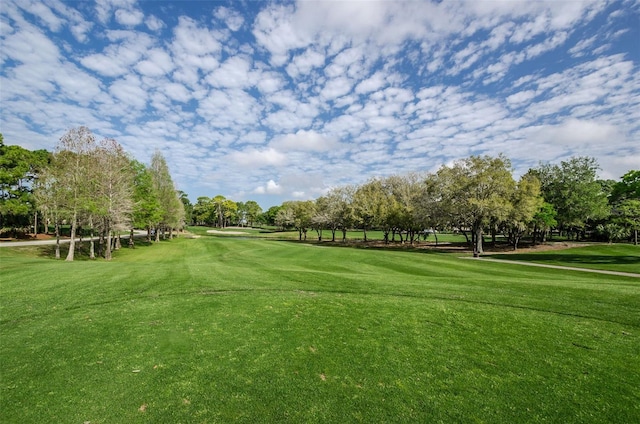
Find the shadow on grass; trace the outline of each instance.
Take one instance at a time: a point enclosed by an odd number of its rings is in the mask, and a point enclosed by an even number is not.
[[[588,265],[638,265],[638,271],[640,272],[640,256],[595,255],[577,254],[569,254],[555,253],[553,254],[497,254],[491,255],[491,258],[515,261],[546,263],[553,263],[572,264],[577,265],[581,264]]]
[[[98,247],[96,243],[95,250],[96,259],[90,259],[90,243],[85,241],[79,244],[76,241],[76,249],[74,255],[74,261],[87,261],[99,259],[104,259],[103,256],[98,256]],[[37,246],[29,247],[37,252],[37,256],[49,259],[55,259],[55,255],[56,245],[45,245],[43,246]],[[60,245],[60,260],[65,260],[68,253],[69,246],[68,242]],[[154,242],[148,242],[145,240],[136,240],[134,248],[138,248],[151,246]],[[124,242],[120,249],[112,251],[114,255],[117,255],[119,251],[122,251],[130,249],[126,240]]]
[[[467,243],[448,243],[444,242],[440,243],[436,246],[435,243],[431,243],[419,242],[412,245],[408,243],[391,242],[386,245],[383,241],[375,240],[364,241],[362,240],[350,240],[344,241],[338,240],[334,241],[328,240],[320,241],[307,239],[309,240],[286,239],[284,238],[278,239],[275,238],[271,241],[276,241],[304,245],[319,247],[351,248],[354,249],[366,249],[396,252],[411,252],[427,254],[448,254],[453,253],[460,254],[471,253],[472,251]]]

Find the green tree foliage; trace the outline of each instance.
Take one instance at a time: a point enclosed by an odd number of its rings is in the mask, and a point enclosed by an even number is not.
[[[557,220],[559,225],[566,230],[572,229],[577,232],[584,229],[588,221],[604,218],[609,214],[607,195],[603,190],[603,186],[595,179],[599,167],[595,158],[585,157],[575,157],[562,162],[558,165],[544,164],[532,171],[540,179],[542,186],[542,194],[546,202],[552,204],[557,212]]]
[[[272,206],[266,211],[262,214],[262,219],[266,225],[279,225],[276,223],[276,219],[281,208],[281,206],[279,205],[276,205]]]
[[[157,223],[156,236],[156,241],[159,241],[159,232],[162,231],[164,237],[166,231],[169,230],[169,238],[173,237],[173,230],[178,228],[184,225],[184,206],[178,195],[171,177],[167,163],[160,151],[156,150],[151,159],[150,171],[151,171],[154,189],[158,197],[160,208],[160,218]]]
[[[193,222],[193,206],[190,201],[187,193],[183,192],[185,191],[178,191],[178,196],[183,205],[185,216],[185,223],[189,224],[190,226]]]
[[[392,206],[392,201],[389,192],[385,190],[381,180],[377,179],[373,179],[357,188],[353,196],[353,207],[356,223],[363,231],[363,235],[364,241],[367,241],[367,230],[380,226],[386,223],[390,207]]]
[[[256,201],[250,200],[244,203],[243,202],[242,213],[243,217],[247,224],[252,228],[262,213],[262,209]]]
[[[622,176],[621,181],[614,184],[612,190],[610,199],[612,203],[615,203],[627,199],[633,199],[640,200],[640,170],[631,170]]]
[[[294,226],[299,233],[299,240],[306,240],[308,230],[313,224],[312,219],[316,213],[314,201],[308,201],[292,201],[284,202],[276,220],[280,222],[284,228],[285,227],[290,225]]]
[[[35,198],[33,194],[33,187],[38,175],[47,164],[50,156],[49,152],[42,150],[30,151],[19,146],[4,144],[3,134],[0,134],[0,228],[9,228],[26,227],[31,224],[31,219],[37,212]],[[34,221],[34,231],[37,231],[37,221]]]
[[[131,160],[130,166],[134,174],[133,181],[133,214],[132,219],[133,227],[147,230],[147,241],[151,241],[151,231],[161,219],[161,212],[159,200],[153,181],[153,176],[150,170],[142,163],[136,160]],[[133,238],[130,238],[130,246],[133,242]]]
[[[534,223],[534,216],[539,212],[543,202],[540,192],[540,182],[535,176],[529,175],[525,175],[519,181],[516,188],[512,194],[510,201],[512,206],[507,216],[502,225],[504,226],[504,232],[515,251],[521,239],[531,228]]]
[[[458,222],[461,227],[471,228],[475,254],[483,253],[482,237],[484,228],[494,222],[501,222],[507,219],[513,208],[511,200],[514,194],[516,186],[512,176],[510,161],[502,155],[498,157],[481,156],[473,156],[456,162],[450,167],[444,166],[438,171],[437,176],[441,181],[440,188],[441,200],[451,205],[447,211],[454,222]]]
[[[540,234],[540,241],[544,242],[546,235],[549,230],[557,225],[557,219],[556,221],[557,212],[552,204],[543,201],[540,207],[533,217],[534,230],[533,231],[533,243],[536,244],[537,235]]]
[[[67,219],[71,227],[69,248],[66,261],[74,261],[76,234],[80,218],[85,214],[91,214],[92,197],[97,177],[93,163],[97,147],[95,137],[87,127],[83,126],[69,130],[62,136],[57,146],[48,169],[47,176],[51,178],[50,185],[56,187],[55,194],[57,198],[54,203],[58,209],[56,216]]]

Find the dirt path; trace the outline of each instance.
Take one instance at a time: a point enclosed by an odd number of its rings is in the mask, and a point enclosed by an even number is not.
[[[478,258],[470,257],[463,257],[460,259],[467,259],[488,262],[506,263],[511,264],[540,267],[563,270],[586,272],[609,275],[622,276],[636,278],[640,278],[640,274],[616,271],[601,270],[584,268],[579,268],[566,266],[543,264],[528,262],[511,260],[497,259],[482,257]]]

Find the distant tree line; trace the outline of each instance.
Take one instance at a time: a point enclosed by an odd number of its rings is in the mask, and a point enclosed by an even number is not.
[[[330,231],[332,240],[336,241],[336,233],[342,234],[342,240],[346,239],[347,230],[357,228],[362,230],[366,242],[368,229],[382,230],[385,243],[396,240],[413,244],[420,236],[441,231],[452,230],[462,232],[477,254],[482,254],[484,237],[490,237],[493,244],[500,233],[516,250],[523,237],[530,237],[533,244],[544,241],[553,229],[571,238],[582,239],[592,238],[609,241],[631,239],[637,244],[637,234],[640,227],[640,171],[629,171],[620,181],[596,180],[598,165],[595,159],[587,157],[575,157],[557,164],[543,164],[530,170],[518,180],[514,179],[510,160],[502,155],[497,157],[474,156],[454,162],[451,166],[442,166],[436,173],[400,175],[372,179],[361,185],[342,186],[331,189],[326,195],[312,201],[289,201],[269,209],[263,216],[264,222],[284,228],[296,228],[300,240],[306,240],[309,229],[316,232],[318,240],[323,240],[323,230]]]
[[[0,228],[15,232],[17,228],[33,225],[35,234],[40,226],[53,226],[58,242],[61,234],[61,225],[69,226],[70,243],[66,259],[71,262],[74,258],[77,238],[88,234],[90,246],[89,253],[91,258],[101,255],[110,260],[112,251],[120,247],[120,233],[129,231],[130,235],[128,244],[134,246],[134,228],[147,229],[147,240],[159,241],[160,235],[171,238],[175,230],[184,226],[185,214],[184,204],[175,188],[165,159],[159,151],[154,152],[149,167],[130,157],[116,141],[108,138],[98,142],[89,129],[83,126],[70,130],[62,136],[53,153],[42,151],[31,152],[17,146],[5,146],[0,138],[0,191]],[[60,258],[60,244],[56,243],[56,257]],[[94,235],[98,239],[97,250],[94,241]]]
[[[202,225],[213,226],[223,228],[233,225],[242,226],[252,226],[264,222],[262,219],[262,209],[257,202],[250,200],[246,202],[236,202],[221,195],[211,198],[204,196],[198,197],[197,202],[192,206],[191,222],[195,225]]]

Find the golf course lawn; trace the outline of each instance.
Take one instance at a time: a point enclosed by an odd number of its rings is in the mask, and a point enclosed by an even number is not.
[[[456,254],[349,248],[242,237],[204,235],[194,239],[183,238],[116,252],[113,261],[57,261],[50,258],[51,248],[1,248],[0,258],[0,423],[305,423],[350,422],[625,423],[640,422],[640,278],[607,275],[460,259]],[[640,249],[624,249],[628,273],[640,259]],[[574,261],[569,249],[562,260],[578,267],[587,255],[582,251]],[[598,257],[616,257],[616,247],[599,246]]]

